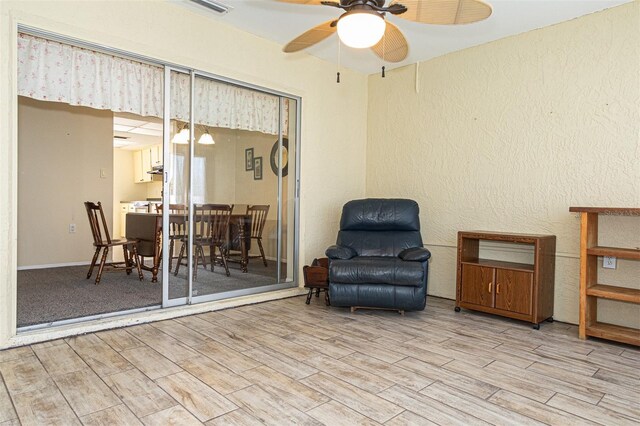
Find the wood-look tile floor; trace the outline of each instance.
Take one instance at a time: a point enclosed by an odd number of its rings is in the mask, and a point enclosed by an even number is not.
[[[640,349],[596,340],[579,341],[576,327],[561,323],[543,324],[539,332],[520,322],[465,311],[455,314],[452,301],[429,297],[426,311],[401,316],[391,311],[361,311],[351,315],[348,309],[328,308],[316,297],[308,307],[300,297],[59,340],[0,352],[0,425],[84,424],[89,425],[158,425],[175,424],[242,425],[267,424],[388,425],[479,424],[518,425],[541,424],[574,425],[636,425],[640,423]]]

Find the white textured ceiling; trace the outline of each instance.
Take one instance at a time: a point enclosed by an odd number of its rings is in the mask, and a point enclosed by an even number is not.
[[[396,24],[407,38],[409,45],[409,56],[400,63],[384,63],[368,49],[354,49],[342,46],[341,65],[367,74],[378,72],[383,64],[389,69],[430,59],[439,56],[513,35],[548,26],[633,1],[629,0],[487,0],[493,7],[493,15],[484,21],[466,25],[444,26],[421,24],[405,20],[396,16],[386,16],[388,20]],[[283,45],[305,31],[327,20],[339,17],[342,11],[334,7],[300,5],[278,2],[274,0],[220,0],[220,2],[234,7],[231,12],[221,16],[187,0],[172,0],[194,11],[261,37]],[[302,52],[290,54],[293,59],[309,54],[336,63],[338,54],[337,34]]]

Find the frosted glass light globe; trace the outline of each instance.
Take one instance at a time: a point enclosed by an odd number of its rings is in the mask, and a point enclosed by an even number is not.
[[[378,13],[367,11],[352,11],[342,16],[337,23],[337,31],[341,41],[346,45],[353,48],[367,48],[375,45],[384,35],[386,24],[384,20]]]
[[[207,130],[204,134],[202,134],[198,141],[199,144],[206,145],[211,145],[215,144],[215,142],[211,135]]]
[[[189,129],[185,127],[179,133],[175,134],[172,140],[172,143],[177,144],[188,144],[189,142],[189,138],[190,134],[189,133]]]

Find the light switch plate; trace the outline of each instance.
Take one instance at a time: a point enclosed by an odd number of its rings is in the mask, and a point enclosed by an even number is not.
[[[107,177],[107,173],[106,169],[102,168],[100,170],[100,178],[105,178]]]

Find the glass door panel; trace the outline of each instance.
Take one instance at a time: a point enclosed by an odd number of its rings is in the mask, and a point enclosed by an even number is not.
[[[270,166],[270,157],[273,147],[278,145],[278,125],[279,97],[221,82],[201,76],[195,76],[194,118],[195,123],[193,168],[193,201],[195,214],[193,248],[194,264],[193,297],[222,293],[243,291],[277,283],[278,211],[278,177]],[[228,120],[223,111],[233,109],[233,121]],[[270,127],[259,120],[273,120]]]
[[[189,74],[171,70],[168,79],[168,95],[169,101],[165,108],[169,109],[165,122],[165,126],[168,136],[165,140],[165,153],[164,172],[165,170],[163,201],[163,266],[163,278],[167,279],[164,299],[167,305],[184,304],[189,294],[190,256],[191,252],[188,242],[190,231],[189,211],[190,201],[190,184],[192,132],[190,127],[191,115],[191,78]]]
[[[294,282],[297,171],[296,162],[298,123],[298,101],[223,82],[195,73],[188,74],[168,69],[166,88],[170,99],[165,108],[167,133],[165,139],[165,183],[163,225],[163,260],[164,264],[163,277],[166,281],[164,302],[167,306],[218,299],[281,288],[280,283]]]

